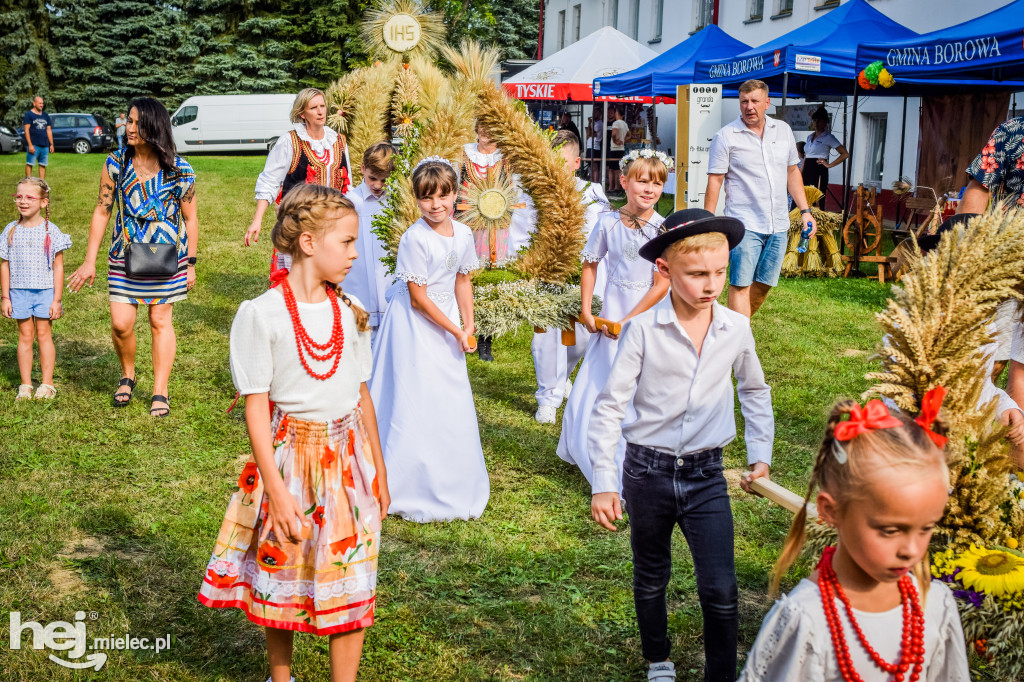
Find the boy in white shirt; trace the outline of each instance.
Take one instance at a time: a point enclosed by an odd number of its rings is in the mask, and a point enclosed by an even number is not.
[[[732,376],[734,372],[746,428],[746,447],[751,470],[740,483],[748,492],[751,479],[768,476],[774,436],[774,421],[770,393],[756,352],[748,318],[715,302],[725,286],[729,252],[743,237],[744,225],[736,218],[718,217],[704,209],[687,209],[671,215],[662,225],[661,233],[639,249],[640,256],[652,262],[671,283],[671,295],[624,326],[612,371],[592,413],[589,446],[593,469],[592,515],[596,523],[615,531],[614,521],[622,518],[619,487],[628,503],[634,572],[634,599],[644,656],[649,662],[648,680],[675,680],[667,632],[666,590],[671,570],[671,537],[676,524],[683,530],[693,559],[704,624],[705,680],[736,680],[738,597],[734,563],[733,524],[721,449],[736,437]],[[625,436],[627,446],[622,473],[616,468],[615,453],[621,435]],[[637,415],[633,421],[621,424],[631,400]]]
[[[364,306],[368,314],[371,329],[375,333],[386,305],[385,293],[394,280],[380,258],[387,253],[377,234],[373,233],[372,220],[382,208],[382,202],[385,197],[385,184],[393,169],[394,148],[388,142],[379,142],[366,149],[363,155],[361,170],[363,179],[361,184],[351,189],[346,195],[354,204],[359,216],[359,229],[356,245],[358,256],[344,282],[345,291],[355,296]]]
[[[538,405],[534,420],[543,424],[553,424],[556,420],[556,411],[566,396],[571,385],[568,378],[582,358],[590,336],[585,327],[576,323],[576,344],[570,347],[562,346],[560,329],[551,328],[542,333],[535,333],[531,345],[538,388],[535,394]],[[536,211],[528,195],[524,193],[521,200],[527,205],[513,213],[509,234],[509,254],[515,254],[529,245],[530,237],[536,229]],[[576,177],[576,188],[586,208],[583,229],[584,239],[589,236],[601,213],[611,209],[600,184],[588,182]],[[575,173],[581,165],[579,138],[569,130],[559,130],[550,145],[561,154],[567,166]],[[595,292],[604,292],[604,267],[599,270]]]

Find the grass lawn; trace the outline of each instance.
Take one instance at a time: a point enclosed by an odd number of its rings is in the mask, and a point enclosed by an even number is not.
[[[120,411],[109,406],[120,371],[111,343],[103,257],[96,287],[64,296],[66,316],[55,324],[58,398],[51,402],[13,402],[18,383],[15,323],[0,320],[0,665],[5,680],[265,680],[267,673],[263,632],[236,610],[208,610],[195,596],[230,494],[249,450],[241,409],[225,414],[234,396],[228,365],[228,331],[239,302],[264,292],[270,244],[243,250],[239,240],[253,213],[252,188],[264,157],[195,157],[200,223],[198,285],[187,301],[174,306],[179,349],[170,387],[172,417],[154,421],[147,410],[152,385],[149,334],[143,313],[139,321],[139,382],[132,405]],[[388,518],[383,529],[376,625],[368,631],[360,677],[367,680],[635,680],[644,677],[632,600],[628,530],[610,534],[589,520],[590,494],[582,474],[555,456],[558,428],[533,422],[535,382],[529,348],[531,331],[495,342],[496,363],[468,359],[492,489],[489,507],[480,521],[423,525]],[[777,435],[773,477],[794,490],[803,491],[828,409],[836,397],[859,395],[879,335],[872,314],[883,306],[889,288],[867,280],[785,280],[753,322],[760,356],[773,391]],[[766,592],[769,573],[791,519],[788,512],[734,488],[737,569],[741,596],[741,661],[770,605]],[[100,674],[68,670],[47,660],[47,651],[32,650],[28,631],[21,651],[7,647],[9,610],[38,623],[73,620],[76,611],[88,612],[88,636],[173,637],[168,652],[114,651]],[[51,219],[75,240],[64,259],[68,276],[82,261],[103,155],[56,154],[50,158]],[[669,595],[673,656],[684,680],[700,680],[703,645],[692,563],[679,533]],[[298,636],[293,674],[302,682],[328,679],[327,639]],[[10,195],[24,168],[21,154],[0,157],[0,189]],[[746,460],[742,439],[726,449],[733,483]],[[10,199],[4,199],[3,224],[17,216]]]

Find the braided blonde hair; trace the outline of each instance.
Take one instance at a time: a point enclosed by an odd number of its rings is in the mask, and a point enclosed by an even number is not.
[[[22,179],[17,183],[16,188],[26,184],[31,185],[38,189],[41,193],[41,197],[45,204],[43,208],[44,212],[45,230],[48,236],[49,230],[49,199],[50,189],[47,183],[42,179],[35,177],[27,177]],[[21,219],[19,215],[19,219],[12,227],[8,235],[8,244],[12,245],[17,226],[21,224]]]
[[[346,216],[359,217],[353,204],[341,191],[327,186],[312,184],[297,185],[287,193],[279,206],[276,222],[271,234],[272,243],[278,251],[297,257],[300,253],[298,242],[302,233],[309,233],[319,239],[326,233],[331,221]],[[354,314],[359,331],[367,331],[369,327],[369,314],[345,295],[340,285],[336,285],[337,293]]]

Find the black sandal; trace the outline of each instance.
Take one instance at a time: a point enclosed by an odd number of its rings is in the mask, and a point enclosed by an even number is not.
[[[114,408],[121,408],[125,407],[131,402],[136,382],[134,379],[123,377],[119,382],[118,387],[112,397],[112,403]],[[129,386],[129,392],[125,393],[118,392],[122,386]]]
[[[153,395],[151,399],[150,415],[154,417],[161,418],[169,416],[170,412],[169,398],[167,396],[159,395]],[[154,402],[161,402],[166,403],[167,407],[154,407]]]

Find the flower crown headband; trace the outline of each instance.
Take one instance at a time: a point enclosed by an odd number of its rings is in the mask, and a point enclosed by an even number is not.
[[[902,421],[891,415],[885,404],[880,399],[873,399],[865,404],[863,408],[859,405],[854,405],[850,412],[849,420],[838,423],[834,431],[833,454],[841,465],[847,462],[847,454],[842,442],[850,441],[855,437],[869,431],[899,427],[903,425]],[[943,449],[949,439],[933,431],[932,426],[937,417],[947,390],[940,385],[927,392],[922,400],[921,412],[914,422],[923,428],[936,446]]]
[[[671,157],[660,151],[646,149],[634,150],[625,155],[619,162],[620,169],[624,172],[629,164],[641,158],[651,159],[652,158],[659,160],[666,166],[669,172],[674,171],[674,161]]]
[[[427,157],[418,162],[412,171],[415,172],[420,167],[429,163],[438,163],[447,165],[453,169],[458,176],[458,169],[455,164],[446,158],[437,155],[433,156]]]

